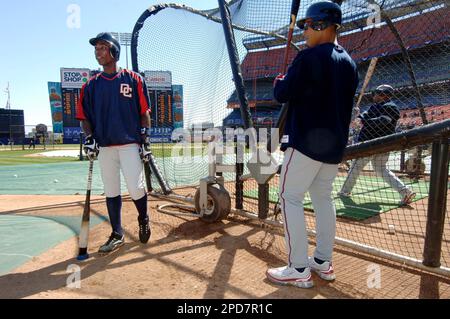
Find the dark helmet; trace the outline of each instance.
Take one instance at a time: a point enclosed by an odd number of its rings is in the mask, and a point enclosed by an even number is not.
[[[394,89],[392,86],[385,84],[378,86],[373,93],[373,95],[378,94],[382,94],[390,98],[392,98],[394,94]]]
[[[96,35],[98,36],[89,40],[90,44],[94,46],[96,45],[98,41],[102,40],[111,44],[111,47],[110,52],[112,57],[117,61],[119,60],[120,56],[120,52],[121,48],[119,43],[118,41],[111,33],[107,32],[103,32]]]
[[[339,5],[333,2],[329,1],[322,1],[320,2],[316,2],[309,6],[306,12],[305,17],[301,19],[297,22],[297,26],[302,29],[306,20],[311,18],[315,22],[323,22],[325,27],[327,27],[334,24],[340,27],[342,23],[342,13],[341,9]]]

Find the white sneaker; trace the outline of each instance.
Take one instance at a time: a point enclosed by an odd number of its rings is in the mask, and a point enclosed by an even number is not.
[[[306,267],[302,273],[293,268],[286,266],[283,267],[275,268],[271,268],[267,270],[266,275],[269,280],[273,282],[278,284],[289,285],[293,285],[302,288],[310,288],[314,285],[312,280],[310,268]]]
[[[416,195],[416,193],[410,190],[407,190],[403,195],[402,200],[400,202],[400,206],[405,206],[411,204]]]
[[[323,262],[325,263],[319,264],[315,261],[313,257],[308,257],[308,262],[310,267],[312,271],[316,272],[319,277],[323,279],[328,281],[332,281],[336,278],[332,264],[332,262],[327,261]]]

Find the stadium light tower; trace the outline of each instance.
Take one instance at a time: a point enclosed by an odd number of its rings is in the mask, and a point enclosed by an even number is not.
[[[121,45],[125,46],[126,56],[126,67],[128,70],[128,47],[132,46],[131,45],[131,41],[132,35],[131,33],[124,33],[112,32],[112,35],[119,41],[120,45]]]
[[[10,94],[9,83],[8,81],[7,88],[3,91],[7,94],[6,109],[11,109],[10,100]]]

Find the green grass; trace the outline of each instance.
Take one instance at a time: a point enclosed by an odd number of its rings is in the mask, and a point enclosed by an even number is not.
[[[0,166],[20,165],[37,164],[59,163],[64,162],[70,162],[77,161],[79,158],[69,157],[47,157],[43,156],[35,157],[26,156],[31,154],[42,153],[44,150],[19,150],[9,151],[5,150],[0,152]]]

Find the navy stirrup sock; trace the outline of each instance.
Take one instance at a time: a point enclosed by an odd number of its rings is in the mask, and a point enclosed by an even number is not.
[[[133,200],[134,203],[137,209],[139,216],[139,220],[142,221],[148,219],[147,206],[147,197],[146,193],[143,197],[137,200]]]
[[[106,198],[106,201],[108,213],[111,225],[113,232],[114,232],[122,236],[123,234],[122,228],[121,225],[121,212],[122,202],[120,194],[119,196],[111,198]]]

